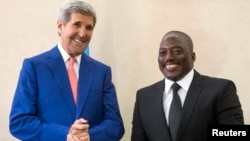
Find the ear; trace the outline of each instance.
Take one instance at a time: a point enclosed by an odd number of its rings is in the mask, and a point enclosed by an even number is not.
[[[60,36],[63,29],[63,23],[61,21],[57,21],[57,25],[58,33]]]
[[[192,54],[192,57],[193,63],[196,59],[196,55],[194,51]]]

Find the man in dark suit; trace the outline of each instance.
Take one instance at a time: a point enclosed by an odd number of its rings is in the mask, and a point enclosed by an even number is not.
[[[131,140],[134,141],[207,141],[207,127],[211,124],[244,124],[243,113],[239,99],[236,92],[236,85],[230,80],[205,76],[200,74],[192,67],[196,58],[195,54],[193,51],[193,44],[191,38],[185,33],[178,31],[170,31],[164,35],[160,45],[158,59],[159,67],[165,78],[158,82],[147,87],[141,89],[137,91],[132,124],[132,131]],[[172,99],[176,99],[173,97],[178,97],[180,106],[180,110],[176,109],[172,111]],[[171,87],[173,83],[177,83],[180,87],[177,94],[173,96],[173,91]],[[180,111],[179,117],[170,118],[177,115],[177,111]],[[169,126],[176,124],[176,127]],[[171,129],[177,129],[174,131]]]
[[[90,41],[96,22],[96,15],[94,10],[90,4],[86,2],[78,0],[65,2],[60,9],[57,24],[60,40],[58,44],[50,50],[33,57],[24,60],[14,97],[10,114],[10,121],[9,126],[11,134],[17,138],[24,141],[90,141],[117,141],[121,139],[124,133],[124,128],[122,119],[120,113],[115,88],[112,82],[111,69],[110,67],[96,60],[83,53]],[[70,67],[69,62],[69,58],[73,59],[71,68],[74,76],[67,74]],[[75,81],[71,81],[72,77]],[[73,93],[76,94],[74,98]]]

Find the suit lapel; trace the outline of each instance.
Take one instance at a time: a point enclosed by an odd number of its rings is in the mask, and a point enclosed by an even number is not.
[[[163,107],[163,99],[162,101],[163,97],[164,85],[164,81],[160,81],[160,83],[156,86],[155,93],[156,94],[151,94],[152,96],[151,101],[154,103],[156,103],[151,105],[156,107],[152,108],[156,110],[152,111],[152,115],[154,115],[156,119],[156,121],[166,121],[166,120]],[[160,111],[162,112],[159,112]],[[157,113],[154,113],[155,112]]]
[[[194,76],[189,89],[184,103],[182,117],[179,129],[179,133],[177,139],[182,136],[184,132],[187,129],[185,129],[191,118],[196,104],[201,91],[202,85],[202,79],[201,75],[197,72],[195,70]]]
[[[151,102],[153,102],[152,106],[154,106],[152,111],[150,111],[150,114],[153,115],[152,121],[153,119],[155,122],[159,122],[158,126],[155,128],[157,128],[156,131],[161,134],[159,134],[157,138],[160,140],[170,140],[170,132],[167,123],[163,106],[163,94],[165,86],[165,81],[163,80],[159,82],[153,90],[153,95],[152,93],[149,95],[153,96],[151,98]],[[163,132],[165,134],[162,134]]]
[[[89,93],[91,85],[93,80],[94,72],[94,66],[89,59],[85,54],[82,54],[80,67],[79,72],[78,92],[77,105],[76,118],[80,118],[81,117],[81,113],[84,106],[86,102],[87,97]]]
[[[76,109],[73,98],[71,89],[70,88],[70,84],[67,75],[67,71],[65,65],[65,64],[61,55],[57,47],[55,47],[49,52],[48,59],[49,57],[48,65],[52,72],[60,90],[60,94],[61,94],[69,110],[73,117],[75,117],[75,112],[74,112]]]

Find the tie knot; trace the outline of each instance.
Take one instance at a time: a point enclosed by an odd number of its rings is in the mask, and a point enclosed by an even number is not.
[[[182,87],[177,83],[173,83],[173,85],[171,87],[174,92],[176,92]]]
[[[69,65],[73,65],[74,64],[76,60],[74,56],[73,58],[72,55],[69,59]]]

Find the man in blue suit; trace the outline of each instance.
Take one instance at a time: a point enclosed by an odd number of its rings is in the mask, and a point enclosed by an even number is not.
[[[9,126],[11,134],[17,138],[24,141],[83,141],[87,140],[96,141],[117,141],[121,139],[124,133],[124,128],[118,104],[115,87],[112,82],[111,69],[110,67],[96,60],[83,53],[90,41],[96,22],[96,15],[94,10],[90,4],[83,1],[75,0],[63,4],[59,12],[57,24],[60,40],[58,44],[50,50],[33,57],[24,60],[14,97],[10,114],[10,121]],[[73,92],[71,88],[70,81],[67,71],[69,67],[69,57],[75,58],[74,68],[76,73],[77,83],[77,95],[74,102]]]

